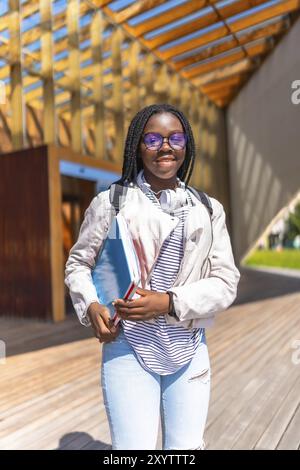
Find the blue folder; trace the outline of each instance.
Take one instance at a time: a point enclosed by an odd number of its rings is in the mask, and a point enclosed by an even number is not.
[[[112,303],[115,299],[120,298],[129,299],[133,297],[138,286],[141,278],[139,262],[130,233],[125,220],[120,213],[114,217],[106,238],[103,243],[96,260],[95,266],[92,272],[92,277],[100,303],[106,305],[110,312],[111,318],[115,320],[115,325],[118,321],[115,315],[115,310]]]

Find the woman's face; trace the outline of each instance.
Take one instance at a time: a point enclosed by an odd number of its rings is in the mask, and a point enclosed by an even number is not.
[[[139,149],[143,163],[143,167],[146,178],[151,184],[152,182],[158,184],[159,180],[172,181],[176,180],[177,173],[185,158],[186,148],[180,149],[173,149],[165,138],[160,150],[155,150],[147,149],[143,141],[141,141]],[[142,135],[151,132],[159,133],[164,137],[168,137],[175,132],[184,132],[183,126],[178,118],[171,113],[167,112],[164,113],[152,115],[147,122]]]

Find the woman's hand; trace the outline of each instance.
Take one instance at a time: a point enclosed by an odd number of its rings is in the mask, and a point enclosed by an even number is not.
[[[142,297],[135,299],[126,300],[120,299],[116,299],[113,304],[117,313],[123,320],[142,321],[152,319],[161,315],[166,315],[169,310],[169,295],[166,293],[162,293],[139,288],[135,292]]]
[[[110,317],[110,313],[107,307],[97,302],[93,302],[88,309],[87,314],[91,322],[92,327],[94,331],[95,336],[99,341],[101,343],[105,343],[113,341],[118,335],[120,331],[120,327],[114,325]]]

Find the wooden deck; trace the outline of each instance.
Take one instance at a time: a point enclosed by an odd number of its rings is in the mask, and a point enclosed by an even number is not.
[[[237,303],[219,316],[214,327],[208,331],[208,344],[211,356],[212,374],[212,394],[205,436],[208,449],[299,449],[300,441],[300,351],[292,348],[294,342],[300,339],[300,278],[247,271],[243,272]],[[90,330],[80,326],[74,317],[59,325],[28,321],[0,319],[1,339],[6,342],[7,350],[6,364],[0,364],[1,379],[0,388],[0,449],[110,449],[110,437],[99,386],[100,378],[99,366],[101,353],[98,342],[92,337]],[[293,354],[298,361],[292,361]]]

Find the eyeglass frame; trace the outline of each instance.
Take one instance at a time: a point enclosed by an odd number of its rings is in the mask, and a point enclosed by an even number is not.
[[[187,134],[184,132],[178,131],[174,131],[176,132],[172,132],[169,136],[162,136],[160,133],[156,132],[148,132],[142,135],[142,141],[147,149],[150,150],[152,149],[147,147],[147,146],[144,140],[144,137],[149,134],[154,134],[160,136],[162,139],[160,147],[157,149],[153,149],[152,150],[153,151],[159,151],[163,145],[165,141],[166,138],[168,143],[168,144],[174,151],[182,150],[186,147],[187,143]],[[175,148],[171,145],[169,140],[172,135],[174,135],[175,134],[180,134],[184,136],[185,143],[183,147],[179,148]]]

